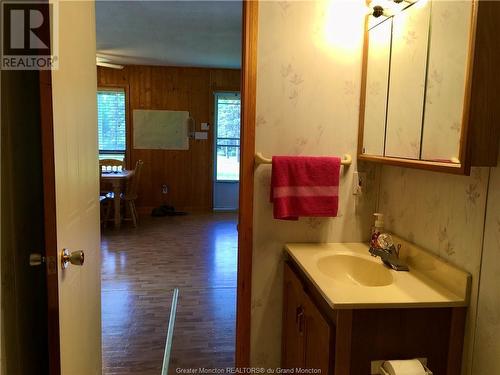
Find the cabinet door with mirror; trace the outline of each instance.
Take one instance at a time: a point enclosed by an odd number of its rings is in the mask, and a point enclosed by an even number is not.
[[[490,2],[470,0],[449,1],[435,0],[421,0],[407,3],[396,12],[386,8],[376,23],[373,15],[368,16],[366,33],[360,113],[359,158],[389,164],[467,174],[471,165],[496,165],[497,158],[500,117],[500,98],[495,87],[500,81],[496,67],[500,62],[500,54],[496,46],[500,41],[500,24],[496,20],[500,15],[500,2]],[[390,7],[391,1],[385,1]]]
[[[366,83],[365,121],[365,134],[363,146],[363,151],[368,154],[383,155],[385,144],[385,132],[388,86],[392,31],[392,20],[387,20],[368,30],[370,46],[368,50],[368,59]]]
[[[422,115],[424,107],[425,88],[424,84],[426,73],[427,52],[430,12],[430,7],[429,3],[422,2],[406,9],[392,18],[393,26],[393,32],[388,100],[385,156],[419,159],[422,127]]]
[[[472,3],[468,1],[433,1],[432,6],[432,17],[430,25],[432,36],[428,48],[428,65],[426,83],[426,93],[421,152],[422,160],[439,161],[444,160],[454,162],[459,162],[460,142],[466,86],[467,66],[469,54],[470,31]]]

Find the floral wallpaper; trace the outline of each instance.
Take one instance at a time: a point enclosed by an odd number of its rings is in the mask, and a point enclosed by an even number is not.
[[[486,215],[486,220],[479,294],[477,325],[472,370],[472,374],[500,374],[500,295],[499,291],[500,281],[500,167],[500,153],[498,167],[491,169]]]
[[[471,304],[466,329],[466,342],[464,350],[464,374],[500,374],[500,295],[497,290],[500,283],[500,265],[498,261],[500,257],[500,154],[497,168],[473,168],[470,176],[456,176],[447,174],[384,166],[380,174],[380,188],[378,210],[386,214],[386,227],[393,232],[436,253],[450,262],[472,274]]]
[[[362,1],[335,1],[259,2],[259,29],[257,87],[256,151],[269,157],[273,155],[342,155],[349,152],[355,161],[349,168],[342,167],[339,214],[337,218],[313,218],[301,219],[297,222],[274,221],[269,196],[271,166],[260,166],[255,173],[253,275],[252,287],[251,362],[254,366],[279,367],[281,352],[281,326],[283,247],[286,242],[340,242],[365,240],[369,237],[371,217],[376,201],[376,169],[366,169],[368,182],[363,197],[352,196],[353,171],[358,169],[355,160],[357,141],[363,24]]]
[[[460,176],[412,169],[383,166],[380,177],[379,211],[386,214],[386,228],[404,238],[436,253],[441,257],[472,274],[471,307],[468,316],[464,362],[466,369],[470,369],[472,354],[478,293],[479,277],[480,272],[484,221],[490,168],[473,168],[470,176]]]

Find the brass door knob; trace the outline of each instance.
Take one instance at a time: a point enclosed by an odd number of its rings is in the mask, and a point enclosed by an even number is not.
[[[66,269],[69,265],[70,264],[74,265],[81,266],[84,264],[84,252],[82,251],[75,251],[71,252],[67,249],[64,249],[61,255],[61,264],[63,269]]]

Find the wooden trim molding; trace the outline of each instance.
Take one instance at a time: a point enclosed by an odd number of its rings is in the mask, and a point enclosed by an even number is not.
[[[44,224],[46,269],[47,292],[48,348],[49,375],[61,375],[59,315],[58,274],[57,260],[58,256],[57,252],[56,209],[55,174],[54,149],[54,141],[52,103],[52,88],[51,71],[40,71],[39,79],[40,81],[40,116],[42,144],[43,192],[44,196]]]
[[[238,238],[237,305],[236,330],[236,344],[235,363],[237,367],[248,367],[250,362],[251,296],[252,266],[253,232],[253,205],[255,134],[256,104],[257,47],[258,19],[258,1],[244,0],[243,5],[242,46],[242,69],[241,92],[242,113],[241,122],[241,163],[240,176]]]
[[[47,339],[48,373],[52,375],[61,375],[60,338],[59,309],[58,251],[57,236],[55,171],[54,139],[52,82],[52,74],[50,70],[41,70],[39,74],[40,116],[42,158],[43,191],[44,239],[45,272],[47,295]],[[49,35],[45,34],[44,40],[50,40]],[[49,31],[44,27],[43,32],[47,33]],[[42,0],[43,3],[48,3],[48,0]],[[52,51],[52,45],[48,46]]]
[[[422,160],[380,156],[364,154],[358,154],[358,160],[368,161],[383,164],[395,166],[412,168],[417,169],[428,170],[453,174],[460,174],[458,175],[468,174],[463,164],[457,164],[434,162]]]
[[[365,18],[364,30],[364,37],[362,55],[361,78],[361,83],[360,102],[359,107],[358,130],[358,138],[357,151],[358,157],[363,155],[364,133],[365,114],[366,98],[367,74],[368,61],[369,41],[369,17],[368,14]]]

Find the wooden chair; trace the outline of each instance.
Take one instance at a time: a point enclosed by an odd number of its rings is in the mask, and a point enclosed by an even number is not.
[[[102,167],[120,167],[125,170],[125,162],[121,160],[113,159],[101,159],[100,158],[99,163],[100,175],[102,172]],[[104,196],[108,196],[111,191],[111,187],[107,184],[106,184],[101,181],[100,186],[100,195]]]
[[[103,191],[102,190],[103,183],[102,178],[102,174],[101,165],[99,165],[98,173],[99,177],[100,193],[100,221],[102,225],[103,223],[105,228],[106,226],[107,220],[110,215],[111,209],[111,202],[109,198],[109,196],[107,196],[107,192]]]
[[[118,167],[120,166],[125,169],[125,165],[124,161],[115,159],[101,159],[103,160],[99,160],[99,163],[100,167],[104,166],[108,167],[109,166],[113,167],[114,166]]]
[[[130,214],[130,218],[127,218],[125,214],[123,220],[132,220],[134,227],[137,227],[138,220],[138,216],[135,204],[135,201],[138,197],[138,186],[141,174],[142,167],[144,163],[142,160],[138,160],[135,167],[133,174],[127,182],[125,192],[122,196],[125,206],[126,211]]]

